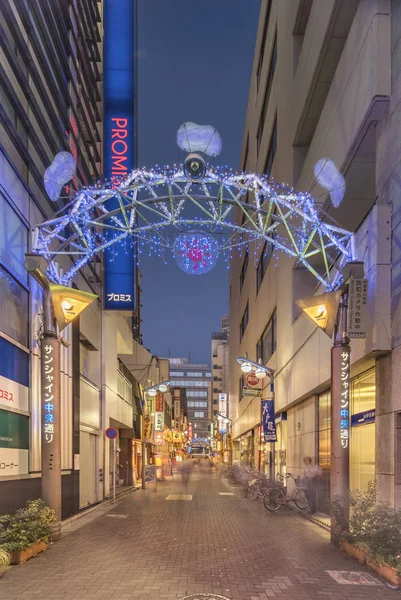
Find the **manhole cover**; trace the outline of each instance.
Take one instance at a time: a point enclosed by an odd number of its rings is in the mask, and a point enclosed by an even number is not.
[[[202,593],[198,594],[195,594],[183,597],[179,600],[204,600],[208,599],[213,600],[231,600],[226,597],[221,596],[213,594],[205,593],[206,594]]]
[[[369,585],[382,586],[381,582],[368,573],[360,572],[334,571],[328,570],[326,571],[338,584],[359,585]]]

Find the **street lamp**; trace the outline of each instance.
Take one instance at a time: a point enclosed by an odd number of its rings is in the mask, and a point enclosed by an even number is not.
[[[170,385],[170,381],[164,381],[159,384],[155,385],[154,384],[148,388],[144,389],[144,393],[146,393],[150,396],[152,397],[156,396],[157,392],[166,393]]]
[[[270,388],[271,398],[268,400],[261,399],[260,418],[259,451],[258,468],[259,472],[261,470],[262,442],[263,420],[265,413],[267,420],[272,419],[274,424],[274,376],[275,370],[272,369],[263,365],[261,359],[256,362],[249,360],[247,353],[244,357],[237,358],[237,361],[240,365],[241,371],[246,374],[253,372],[259,380],[261,380],[268,376],[270,377]],[[276,436],[275,425],[269,440],[264,440],[275,444],[277,437]],[[274,469],[273,460],[270,463],[270,476],[272,480],[274,477]],[[268,406],[270,402],[270,407]]]

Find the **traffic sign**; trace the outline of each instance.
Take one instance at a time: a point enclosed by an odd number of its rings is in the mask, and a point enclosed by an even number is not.
[[[250,372],[247,376],[246,378],[247,384],[252,386],[256,386],[259,382],[260,381],[254,372]]]
[[[112,427],[111,427],[107,429],[106,428],[105,434],[107,438],[112,439],[116,439],[118,436],[118,430]]]

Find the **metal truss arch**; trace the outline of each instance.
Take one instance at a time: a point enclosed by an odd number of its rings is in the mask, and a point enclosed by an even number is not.
[[[276,252],[284,252],[299,265],[307,269],[326,290],[333,290],[341,284],[341,270],[346,262],[354,259],[353,234],[343,229],[317,206],[310,194],[296,192],[290,188],[253,173],[240,173],[209,167],[203,180],[195,184],[185,177],[182,166],[163,170],[136,169],[117,184],[101,184],[80,190],[72,201],[53,217],[36,227],[33,251],[45,257],[49,264],[47,275],[51,280],[64,284],[68,284],[79,269],[116,242],[126,239],[136,240],[142,244],[149,244],[162,250],[173,250],[175,237],[192,230],[219,237],[219,252],[233,253],[234,249],[247,247],[253,243],[264,240],[273,246]],[[54,263],[59,255],[68,255],[74,259],[71,267],[60,277]]]

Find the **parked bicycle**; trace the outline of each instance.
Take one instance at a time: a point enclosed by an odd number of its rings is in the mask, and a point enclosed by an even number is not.
[[[264,497],[270,486],[269,483],[270,483],[266,475],[257,471],[254,471],[249,473],[250,476],[248,480],[244,482],[244,494],[246,498],[249,494],[255,499],[262,497]]]
[[[265,508],[270,511],[278,511],[283,504],[288,504],[293,501],[299,510],[308,510],[309,504],[305,491],[305,489],[301,484],[300,477],[295,478],[290,472],[285,475],[277,474],[277,475],[277,482],[275,487],[267,491],[263,498]],[[283,483],[289,479],[291,479],[296,483],[289,495],[287,492],[287,486]]]

